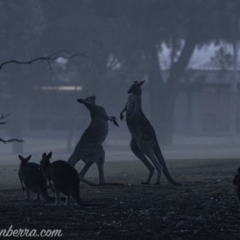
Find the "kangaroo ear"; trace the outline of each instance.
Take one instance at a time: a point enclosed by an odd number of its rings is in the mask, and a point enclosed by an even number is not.
[[[240,166],[238,169],[238,173],[240,173]]]
[[[86,102],[85,101],[84,99],[77,99],[78,102],[82,104]]]
[[[145,80],[144,80],[140,82],[139,81],[138,86],[142,86],[144,84]]]
[[[42,156],[43,159],[47,157],[46,153],[43,153]]]
[[[18,156],[21,161],[26,160],[20,155]]]
[[[26,161],[29,161],[31,159],[32,155],[29,155],[26,159]]]
[[[48,157],[49,160],[52,156],[52,152],[50,152],[47,157]]]

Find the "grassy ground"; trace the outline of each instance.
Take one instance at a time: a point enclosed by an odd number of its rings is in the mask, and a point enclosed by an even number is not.
[[[110,132],[108,137],[104,144],[106,153],[105,174],[107,181],[124,183],[124,186],[114,187],[109,186],[91,187],[81,183],[81,196],[86,201],[108,204],[109,208],[81,210],[78,206],[67,207],[52,207],[43,202],[26,203],[17,175],[19,164],[18,155],[11,152],[11,144],[1,145],[0,171],[0,229],[8,229],[12,224],[14,229],[22,228],[37,229],[61,229],[63,234],[62,239],[156,239],[227,239],[231,240],[239,239],[240,227],[239,223],[240,213],[232,180],[237,168],[240,167],[240,138],[234,143],[229,142],[227,137],[203,137],[175,136],[173,146],[161,146],[163,154],[166,160],[171,175],[178,181],[184,184],[180,187],[172,186],[163,176],[161,186],[152,185],[156,180],[155,174],[150,186],[140,185],[141,181],[146,180],[148,173],[145,167],[133,154],[129,148],[129,134],[124,132]],[[59,159],[67,160],[71,153],[66,152],[67,133],[56,133],[24,134],[24,156],[31,154],[34,156],[31,161],[38,162],[43,152],[53,151],[53,161]],[[85,177],[94,182],[98,182],[97,166],[93,165]],[[72,148],[78,140],[79,136],[76,132],[72,142]],[[83,168],[83,163],[76,164],[78,171]]]
[[[86,201],[109,204],[108,208],[82,210],[79,206],[66,207],[62,206],[58,207],[49,206],[42,202],[27,203],[23,201],[24,195],[17,177],[18,164],[0,165],[0,196],[1,200],[0,213],[0,229],[8,229],[11,224],[14,229],[22,228],[37,229],[61,229],[63,234],[62,239],[160,239],[227,239],[232,240],[239,239],[240,226],[239,221],[240,215],[239,206],[237,202],[235,189],[232,183],[233,177],[240,164],[240,159],[216,159],[194,160],[168,160],[167,164],[170,172],[174,179],[182,183],[181,187],[171,185],[163,176],[161,186],[153,186],[156,176],[152,179],[152,184],[148,186],[139,184],[146,179],[148,173],[140,161],[111,161],[105,163],[105,173],[107,181],[124,183],[124,186],[113,187],[107,186],[91,187],[81,183],[81,196]],[[98,181],[96,168],[94,165],[85,178],[94,182]],[[83,164],[77,164],[77,170],[81,169]]]

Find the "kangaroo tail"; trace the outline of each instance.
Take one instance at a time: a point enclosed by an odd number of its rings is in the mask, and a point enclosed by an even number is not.
[[[79,206],[84,207],[92,207],[96,206],[101,207],[101,206],[103,207],[107,205],[101,204],[97,204],[87,203],[83,201],[80,197],[79,192],[79,187],[71,191],[71,195],[74,200]]]
[[[156,142],[156,144],[153,149],[154,151],[154,153],[159,162],[163,168],[163,171],[168,181],[174,185],[178,185],[181,186],[182,184],[176,182],[171,176],[166,165],[165,161],[160,149],[158,142]]]

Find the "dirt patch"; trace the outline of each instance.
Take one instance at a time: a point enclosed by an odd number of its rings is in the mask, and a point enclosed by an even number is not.
[[[236,170],[240,165],[240,159],[234,160],[188,160],[168,161],[169,170],[174,179],[185,185],[180,187],[171,185],[163,176],[161,186],[153,186],[154,180],[150,186],[140,185],[140,182],[146,180],[148,174],[143,165],[137,161],[114,162],[106,163],[106,177],[108,181],[124,183],[126,185],[116,187],[108,186],[90,187],[81,183],[81,196],[85,201],[109,204],[108,208],[82,210],[77,206],[66,207],[62,206],[58,207],[49,206],[42,202],[35,202],[27,203],[23,201],[24,197],[20,184],[16,176],[18,165],[0,166],[0,196],[1,200],[0,211],[0,229],[8,229],[12,224],[14,229],[24,228],[41,230],[46,229],[61,229],[63,234],[62,239],[161,239],[221,239],[228,240],[239,239],[240,226],[239,222],[240,216],[239,206],[236,197],[236,193],[232,181]],[[89,173],[87,178],[92,181],[97,182],[97,173],[94,167]]]

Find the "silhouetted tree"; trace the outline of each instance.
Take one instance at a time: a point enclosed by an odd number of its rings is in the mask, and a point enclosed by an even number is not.
[[[168,143],[172,142],[174,108],[182,77],[196,47],[200,47],[211,42],[217,43],[221,40],[230,40],[232,28],[232,15],[240,15],[240,2],[235,0],[233,1],[220,1],[215,0],[205,1],[196,0],[198,1],[185,0],[181,1],[173,0],[172,1],[164,0],[134,1],[136,0],[120,1],[115,0],[113,6],[115,12],[113,15],[113,31],[117,35],[115,45],[117,51],[113,51],[115,56],[120,62],[122,66],[122,70],[129,69],[124,74],[126,77],[130,71],[137,71],[140,66],[143,73],[140,78],[147,76],[149,81],[149,91],[152,121],[158,135],[162,142]],[[167,79],[163,79],[158,54],[161,50],[162,43],[167,44],[171,51],[170,59],[169,74]],[[234,2],[234,8],[229,7]]]

